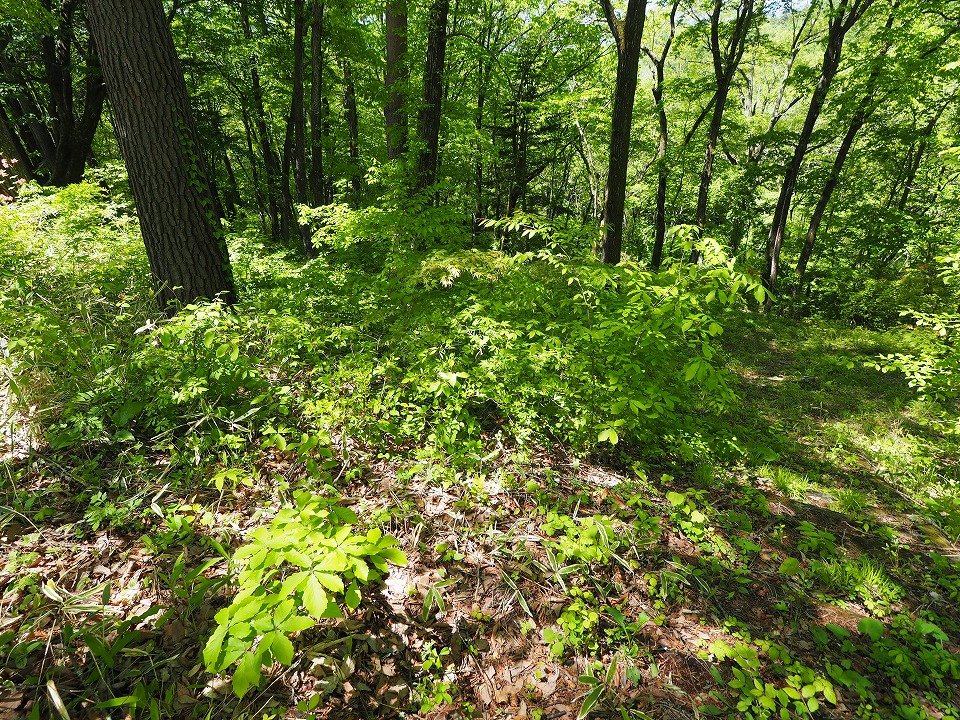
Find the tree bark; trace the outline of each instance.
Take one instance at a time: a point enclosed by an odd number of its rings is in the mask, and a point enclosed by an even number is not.
[[[26,155],[15,135],[11,130],[4,112],[0,109],[0,200],[14,197],[22,180],[31,180],[30,168]]]
[[[236,298],[226,242],[213,225],[213,207],[204,182],[197,137],[184,77],[160,0],[89,0],[88,10],[91,29],[101,53],[103,70],[150,264],[161,306],[172,314],[178,307],[201,299],[219,297],[231,304]]]
[[[819,228],[833,193],[836,188],[844,165],[858,133],[865,123],[866,113],[862,110],[858,110],[852,120],[839,147],[829,175],[825,183],[811,217],[804,243],[796,269],[797,278],[794,288],[794,296],[804,280],[808,264],[814,248]]]
[[[406,108],[406,98],[409,75],[407,44],[408,23],[407,0],[386,0],[385,11],[386,41],[386,61],[385,84],[387,99],[384,110],[386,131],[386,146],[388,160],[400,159],[406,152],[408,144],[408,124]]]
[[[75,99],[74,76],[74,36],[80,4],[77,0],[64,0],[57,10],[58,24],[54,33],[41,38],[40,46],[45,78],[49,89],[53,136],[55,144],[54,153],[50,163],[50,182],[54,185],[63,186],[81,181],[101,115],[106,93],[98,61],[95,43],[91,37],[87,45],[82,114],[78,117]],[[45,2],[46,7],[50,10],[50,2]]]
[[[423,82],[424,88],[423,103],[419,116],[420,138],[423,144],[419,159],[417,189],[422,190],[436,183],[439,159],[439,140],[443,94],[443,81],[445,65],[447,40],[447,25],[450,4],[448,0],[434,0],[431,7],[428,34],[428,44],[424,68]]]
[[[818,232],[827,208],[838,184],[844,165],[858,134],[874,110],[874,97],[876,84],[881,74],[881,64],[877,63],[873,67],[867,80],[865,92],[857,104],[843,139],[838,149],[832,167],[810,219],[807,232],[796,270],[797,278],[792,290],[792,297],[795,298],[803,284],[809,262],[815,246]],[[900,0],[896,0],[893,4],[884,28],[888,34],[894,24],[895,14],[900,5]],[[893,45],[889,39],[884,45],[878,57],[885,58]]]
[[[658,148],[656,161],[658,181],[654,219],[655,233],[654,245],[651,257],[651,268],[657,272],[662,265],[666,234],[666,200],[669,178],[669,168],[666,162],[666,157],[669,146],[669,127],[664,100],[665,68],[676,34],[676,18],[679,7],[679,0],[673,0],[669,20],[670,29],[669,34],[659,55],[655,55],[647,48],[646,53],[654,65],[655,79],[652,91],[658,116]]]
[[[605,236],[602,248],[603,263],[618,264],[622,256],[623,232],[626,192],[626,181],[630,148],[630,140],[638,77],[639,62],[647,0],[629,0],[625,18],[622,22],[617,18],[610,0],[601,0],[604,13],[610,29],[614,36],[618,57],[617,76],[613,107],[605,213]]]

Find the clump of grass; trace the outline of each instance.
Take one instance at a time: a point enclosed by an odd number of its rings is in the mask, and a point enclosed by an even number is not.
[[[833,509],[839,512],[855,517],[861,517],[867,510],[875,505],[876,500],[872,493],[863,491],[852,487],[842,487],[836,489],[833,493],[835,499],[833,503]]]
[[[762,466],[759,470],[759,474],[770,479],[778,491],[785,496],[795,500],[805,500],[812,487],[812,482],[806,474],[800,474],[788,468],[781,466]]]
[[[902,586],[890,578],[880,564],[865,555],[855,559],[829,559],[814,562],[811,567],[814,576],[824,587],[850,602],[859,602],[872,613],[883,616],[889,614],[893,607],[905,595]]]

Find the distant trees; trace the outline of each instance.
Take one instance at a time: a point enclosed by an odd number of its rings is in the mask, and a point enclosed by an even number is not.
[[[160,0],[89,0],[90,27],[102,54],[103,70],[144,238],[161,305],[171,311],[196,299],[220,297],[229,303],[235,300],[232,274],[225,241],[216,228],[213,209],[184,78]]]
[[[7,130],[23,150],[23,171],[45,182],[60,186],[80,181],[91,156],[93,141],[101,119],[105,94],[96,45],[86,26],[86,8],[83,0],[44,0],[31,24],[16,27],[0,23],[0,109],[3,113]]]
[[[960,144],[955,96],[960,77],[959,0],[573,0],[537,5],[529,0],[420,0],[234,0],[228,3],[165,3],[170,31],[183,50],[204,178],[214,215],[253,217],[273,242],[317,255],[311,230],[299,222],[301,206],[385,204],[391,207],[429,187],[429,201],[456,210],[478,244],[488,243],[481,219],[536,212],[559,224],[585,223],[602,233],[601,256],[608,264],[636,258],[654,269],[686,253],[671,243],[670,225],[685,223],[714,238],[762,275],[771,292],[798,298],[838,267],[878,274],[935,254],[933,239],[954,229],[948,215],[930,204],[960,201],[944,151]],[[98,122],[104,102],[98,36],[87,31],[88,0],[0,0],[8,11],[0,22],[0,153],[24,174],[46,183],[72,181],[115,151],[111,125]],[[496,236],[504,250],[528,248],[534,241]]]

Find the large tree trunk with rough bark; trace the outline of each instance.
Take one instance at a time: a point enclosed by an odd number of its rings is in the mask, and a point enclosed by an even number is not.
[[[168,312],[199,299],[219,297],[230,303],[236,299],[226,242],[214,227],[213,203],[209,197],[184,77],[160,0],[89,0],[90,25],[98,46],[119,139],[138,212],[139,219],[160,302]]]
[[[601,0],[604,13],[616,43],[618,58],[617,75],[612,119],[605,213],[605,236],[602,249],[602,261],[609,264],[619,264],[622,254],[627,173],[629,157],[631,132],[638,77],[639,61],[642,50],[642,39],[647,0],[629,0],[626,16],[622,22],[617,18],[610,0]]]

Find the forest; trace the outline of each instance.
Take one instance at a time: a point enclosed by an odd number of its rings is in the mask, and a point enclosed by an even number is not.
[[[701,720],[707,718],[960,720],[960,0],[66,0],[0,0],[0,719],[329,718]]]

